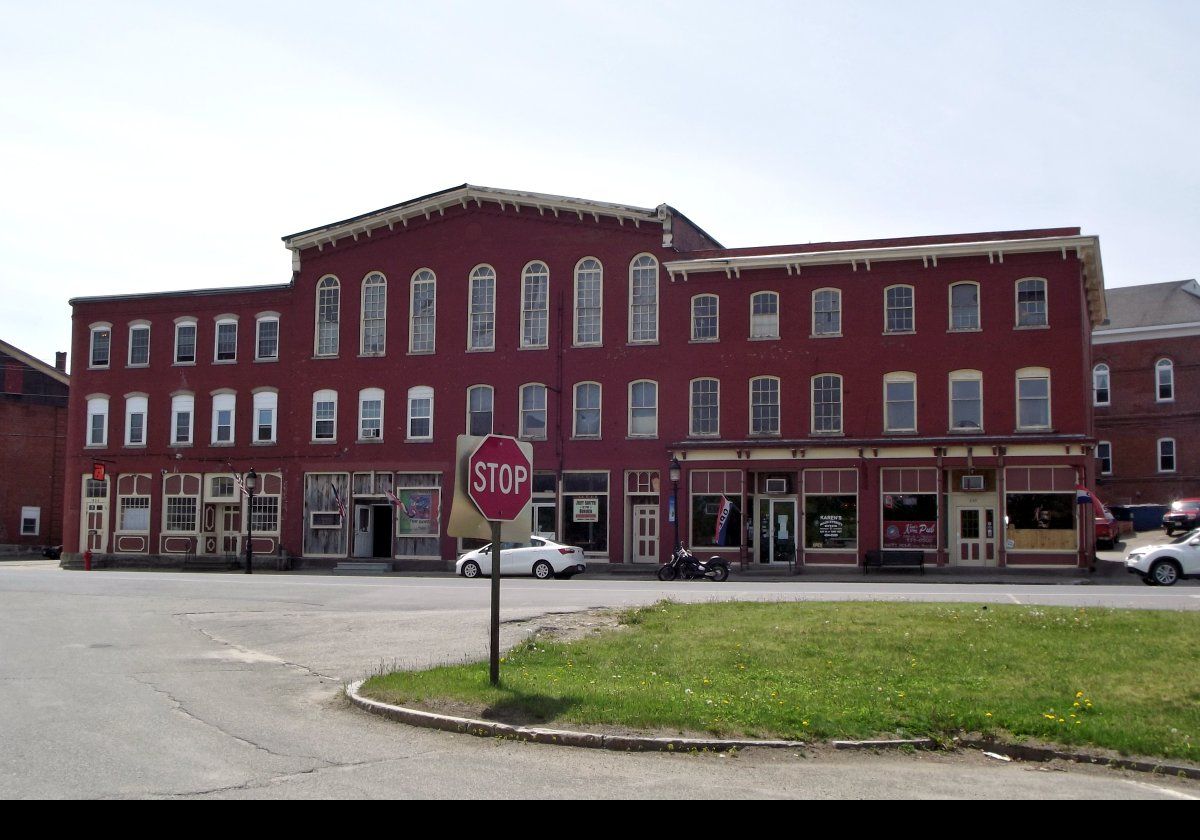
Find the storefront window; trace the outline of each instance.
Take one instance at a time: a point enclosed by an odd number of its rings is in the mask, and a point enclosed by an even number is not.
[[[857,497],[853,495],[810,495],[805,497],[805,546],[809,549],[857,549]]]
[[[608,474],[604,472],[592,473],[564,473],[562,477],[563,519],[563,542],[593,553],[607,553],[608,513]]]
[[[1073,551],[1077,548],[1075,515],[1076,507],[1074,493],[1014,493],[1006,495],[1006,537],[1009,550],[1028,550]]]
[[[740,545],[743,519],[739,506],[738,499],[722,495],[693,495],[691,501],[692,508],[691,515],[692,530],[691,543],[692,547],[735,547]]]
[[[936,494],[884,494],[883,499],[883,549],[936,549],[938,545],[937,526],[938,503]]]

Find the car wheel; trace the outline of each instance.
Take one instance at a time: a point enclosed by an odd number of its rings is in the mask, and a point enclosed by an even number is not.
[[[532,571],[534,578],[541,580],[548,580],[554,577],[554,573],[553,568],[550,563],[544,560],[540,560],[534,564]]]
[[[1143,583],[1149,586],[1155,586],[1156,582],[1151,575],[1147,574],[1147,575],[1140,577]]]
[[[1169,527],[1165,528],[1165,535],[1170,538],[1173,534],[1173,529]]]
[[[1151,568],[1148,576],[1153,579],[1156,585],[1166,586],[1170,586],[1175,584],[1179,578],[1180,570],[1177,564],[1173,561],[1167,560],[1163,560],[1155,563]]]
[[[462,568],[461,573],[464,578],[471,579],[478,578],[481,574],[481,567],[474,561],[467,561]]]

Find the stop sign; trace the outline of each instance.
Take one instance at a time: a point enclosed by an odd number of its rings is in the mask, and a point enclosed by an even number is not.
[[[482,441],[468,460],[468,495],[487,521],[510,521],[516,519],[530,501],[532,493],[532,464],[512,437],[489,435]]]

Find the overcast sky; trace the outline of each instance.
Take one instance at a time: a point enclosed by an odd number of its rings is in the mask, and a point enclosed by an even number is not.
[[[0,279],[6,294],[0,337],[48,362],[68,347],[72,296],[288,282],[291,260],[279,237],[465,182],[647,206],[670,202],[728,246],[1073,225],[1100,237],[1108,287],[1195,278],[1200,220],[1200,2],[753,2],[673,1],[507,2],[85,2],[0,0]]]

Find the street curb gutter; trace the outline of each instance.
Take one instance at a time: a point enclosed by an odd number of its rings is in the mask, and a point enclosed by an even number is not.
[[[742,740],[648,737],[591,733],[518,726],[476,719],[442,715],[384,703],[361,696],[360,690],[364,680],[346,686],[346,694],[352,704],[365,711],[414,726],[470,735],[518,740],[527,742],[619,751],[648,751],[671,752],[709,751],[718,752],[750,748],[799,749],[805,746],[805,742],[777,740]]]
[[[604,734],[517,726],[489,721],[438,714],[384,703],[362,696],[360,691],[365,679],[346,685],[346,694],[351,703],[364,711],[413,726],[481,737],[502,738],[534,743],[620,751],[688,752],[695,751],[725,752],[736,749],[762,748],[775,749],[801,749],[808,745],[801,741],[667,738]],[[991,752],[1022,761],[1043,762],[1059,760],[1196,780],[1200,780],[1200,768],[1147,761],[1110,757],[1032,746],[1005,744],[983,739],[956,740],[952,746]],[[910,748],[933,751],[945,748],[933,739],[889,739],[868,741],[833,741],[830,745],[839,750],[868,751]]]

